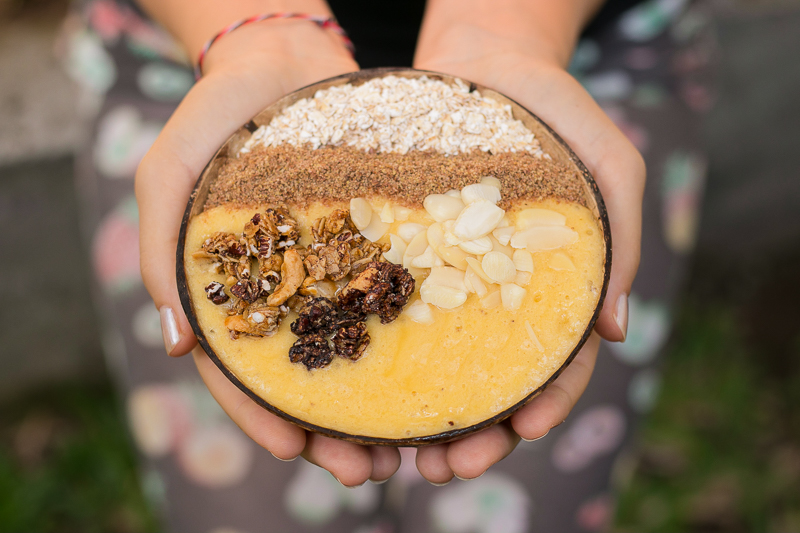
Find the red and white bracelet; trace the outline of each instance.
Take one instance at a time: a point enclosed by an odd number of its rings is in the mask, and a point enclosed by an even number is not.
[[[228,26],[208,40],[201,50],[199,54],[197,63],[194,69],[195,79],[198,80],[202,77],[202,67],[205,56],[213,44],[223,36],[232,32],[238,28],[251,23],[259,22],[271,19],[297,19],[306,20],[314,23],[323,29],[329,29],[338,34],[342,39],[345,45],[352,55],[354,55],[355,50],[352,42],[342,27],[336,22],[335,18],[331,17],[327,18],[308,14],[296,13],[273,13],[269,14],[263,14],[240,20]]]

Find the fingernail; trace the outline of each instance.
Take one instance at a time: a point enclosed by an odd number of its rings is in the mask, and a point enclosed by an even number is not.
[[[173,310],[170,307],[164,306],[159,309],[162,333],[165,346],[167,353],[170,354],[180,340],[180,335]]]
[[[334,476],[337,481],[344,487],[350,489],[354,489],[360,487],[366,483],[366,480],[360,484],[356,485],[353,485],[351,486],[343,484],[339,478]]]
[[[452,479],[442,483],[437,483],[430,481],[428,482],[432,485],[438,487],[444,486],[448,484],[452,481]]]
[[[274,453],[270,452],[272,456],[279,460],[279,461],[286,462],[291,462],[298,458],[296,457],[298,456],[288,459],[284,459],[277,456]]]
[[[380,485],[385,483],[391,478],[387,478],[387,479],[377,481],[375,480],[370,480],[371,483],[375,485]]]
[[[486,471],[484,471],[479,475],[473,478],[463,478],[455,474],[453,475],[457,478],[462,481],[469,481],[477,479],[484,475]]]
[[[623,338],[621,342],[625,341],[627,335],[628,315],[628,297],[626,293],[622,293],[618,298],[615,311],[614,318],[619,328]]]
[[[538,437],[531,439],[524,439],[526,438],[520,436],[521,439],[526,442],[532,442],[537,441],[547,436],[552,428],[550,429],[548,429],[546,433]]]

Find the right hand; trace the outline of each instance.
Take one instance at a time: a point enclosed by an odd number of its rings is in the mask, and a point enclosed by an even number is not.
[[[305,431],[262,409],[230,382],[196,344],[196,339],[182,309],[176,286],[176,250],[181,220],[192,189],[204,167],[230,135],[264,108],[287,93],[314,82],[359,69],[338,37],[306,21],[287,20],[263,22],[242,27],[220,39],[209,52],[204,65],[205,75],[184,98],[139,166],[136,177],[136,193],[140,216],[141,270],[145,285],[161,313],[167,351],[172,356],[181,356],[192,350],[199,372],[212,394],[227,413],[250,437],[280,459],[291,460],[300,455],[328,470],[345,485],[358,485],[369,479],[380,481],[392,475],[399,465],[399,454],[396,449],[365,447],[316,435],[307,435]]]

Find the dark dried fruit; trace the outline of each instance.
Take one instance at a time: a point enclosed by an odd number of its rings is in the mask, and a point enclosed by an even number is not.
[[[363,314],[374,313],[380,317],[383,324],[391,322],[397,318],[410,297],[413,293],[415,284],[414,278],[402,266],[391,263],[373,261],[357,276],[344,287],[338,297],[338,304],[343,310]]]
[[[316,368],[322,368],[330,364],[332,360],[333,354],[327,340],[323,335],[317,334],[311,334],[299,338],[289,350],[289,358],[292,363],[302,363],[310,370]]]
[[[239,280],[231,287],[230,292],[236,297],[249,303],[252,303],[260,297],[262,292],[258,282],[250,280]]]
[[[319,298],[309,298],[305,303],[298,313],[298,317],[291,325],[291,331],[296,335],[300,336],[316,332],[324,332],[333,329],[338,312],[332,301],[326,298],[321,297]]]
[[[224,291],[224,285],[218,282],[212,282],[204,289],[207,295],[207,298],[215,304],[219,305],[228,301],[229,297]]]
[[[358,360],[363,354],[370,342],[370,337],[365,322],[361,321],[349,326],[339,327],[331,338],[334,348],[335,354],[353,361]]]

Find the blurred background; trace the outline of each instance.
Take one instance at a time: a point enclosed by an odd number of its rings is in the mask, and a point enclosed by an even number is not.
[[[719,49],[716,104],[705,122],[704,135],[710,166],[697,249],[677,312],[658,403],[642,425],[633,456],[617,468],[614,482],[620,492],[615,531],[755,532],[800,533],[800,53],[800,1],[729,0],[712,5]],[[135,455],[103,356],[103,344],[93,303],[88,244],[82,233],[74,176],[75,154],[87,138],[98,102],[77,89],[68,78],[56,53],[68,3],[64,0],[0,0],[0,228],[0,277],[5,280],[0,299],[0,531],[126,532],[159,531],[137,475]]]

